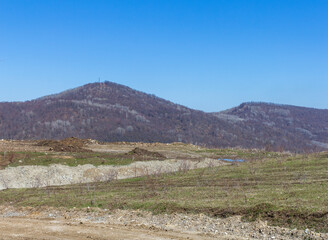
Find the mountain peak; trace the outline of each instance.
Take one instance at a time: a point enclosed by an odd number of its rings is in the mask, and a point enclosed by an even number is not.
[[[112,82],[106,81],[104,82],[97,82],[86,84],[82,86],[74,88],[55,94],[49,95],[37,99],[35,100],[50,99],[71,98],[73,98],[78,96],[86,98],[99,97],[97,96],[107,94],[109,93],[115,89],[119,90],[120,89],[125,89],[133,91],[136,91],[126,86]]]

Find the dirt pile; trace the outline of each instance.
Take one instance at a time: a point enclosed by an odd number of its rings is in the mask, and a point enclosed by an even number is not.
[[[148,151],[148,150],[137,147],[135,148],[129,152],[124,155],[128,156],[132,156],[137,159],[147,160],[148,159],[155,160],[153,159],[159,160],[163,160],[167,158],[162,154],[157,152]]]
[[[88,143],[89,145],[90,141],[89,139],[81,139],[73,137],[72,137],[61,140],[42,140],[37,143],[36,146],[48,146],[50,151],[63,152],[91,152],[91,150],[85,148]]]
[[[3,156],[1,153],[0,158],[0,170],[4,169],[7,165],[13,162],[14,157],[13,153],[9,152],[11,153],[8,153],[7,156],[4,152]]]

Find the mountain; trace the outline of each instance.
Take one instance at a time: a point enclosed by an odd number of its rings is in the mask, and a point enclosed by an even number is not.
[[[156,142],[174,142],[178,141],[214,147],[269,148],[273,150],[286,150],[298,152],[311,151],[318,151],[328,149],[328,110],[322,110],[290,106],[261,103],[245,103],[235,108],[217,113],[207,113],[181,106],[155,96],[137,91],[125,86],[110,82],[103,83],[93,83],[57,94],[25,102],[0,102],[0,138],[9,139],[59,139],[72,136],[83,138],[90,138],[102,141],[133,141]]]
[[[268,103],[254,103],[244,103],[237,107],[217,113],[212,113],[213,115],[234,125],[243,129],[244,133],[247,133],[250,141],[261,139],[262,143],[265,147],[274,150],[287,150],[299,152],[305,152],[327,150],[328,148],[328,110],[324,110],[318,109]]]

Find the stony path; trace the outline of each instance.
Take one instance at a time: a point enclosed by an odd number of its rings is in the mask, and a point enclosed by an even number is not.
[[[121,240],[125,239],[128,240],[148,240],[185,239],[205,240],[214,239],[214,237],[199,236],[196,234],[189,234],[154,230],[148,229],[136,228],[131,226],[127,226],[107,224],[96,224],[92,223],[80,224],[77,222],[42,220],[32,219],[13,218],[9,219],[0,219],[0,239],[3,240],[76,240]]]
[[[99,240],[108,239],[195,239],[203,240],[212,239],[234,239],[238,240],[253,239],[281,239],[285,240],[296,239],[317,239],[324,240],[328,239],[328,234],[311,232],[310,230],[299,230],[268,226],[265,222],[260,221],[249,223],[243,222],[239,216],[232,217],[224,219],[211,218],[201,214],[190,214],[154,215],[148,212],[142,211],[119,210],[111,211],[104,209],[86,209],[82,210],[72,209],[38,208],[16,208],[8,206],[0,206],[0,239],[42,239],[46,240],[55,239],[95,239]]]

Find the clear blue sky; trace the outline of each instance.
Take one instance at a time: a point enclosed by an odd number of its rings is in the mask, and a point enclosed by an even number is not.
[[[0,78],[1,88],[0,101],[19,101],[32,99],[96,81],[100,78],[126,85],[189,107],[206,111],[217,111],[232,107],[246,101],[261,101],[297,105],[320,108],[328,108],[328,0],[310,0],[306,1],[298,0],[217,0],[213,1],[199,0],[153,0],[149,1],[135,0],[102,1],[98,0],[0,0]]]

